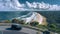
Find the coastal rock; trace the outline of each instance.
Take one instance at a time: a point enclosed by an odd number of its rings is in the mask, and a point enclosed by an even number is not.
[[[45,17],[40,14],[36,12],[32,12],[32,15],[29,17],[24,17],[26,18],[22,17],[15,18],[17,19],[24,20],[25,23],[29,23],[30,25],[30,23],[35,21],[38,22],[39,22],[39,24],[43,25],[47,25],[46,17]],[[27,16],[28,16],[28,15],[27,14]]]
[[[35,17],[30,21],[35,21],[39,22],[39,24],[43,25],[47,25],[46,17],[45,17],[38,13],[35,13]]]

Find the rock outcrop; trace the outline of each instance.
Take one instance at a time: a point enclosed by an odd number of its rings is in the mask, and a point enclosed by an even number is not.
[[[33,14],[29,17],[24,17],[26,18],[22,17],[18,18],[15,19],[20,19],[25,21],[25,23],[29,23],[34,22],[34,21],[39,22],[40,25],[47,25],[47,22],[45,17],[40,14],[36,12],[32,12]]]
[[[39,22],[39,24],[43,25],[47,25],[46,17],[45,17],[38,13],[35,13],[35,17],[30,21],[35,21]]]

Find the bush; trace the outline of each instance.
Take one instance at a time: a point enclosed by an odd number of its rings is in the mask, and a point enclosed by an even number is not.
[[[50,28],[54,28],[58,27],[54,24],[49,25]]]
[[[5,20],[4,23],[11,23],[11,21],[9,20]]]
[[[24,24],[24,20],[13,19],[12,22],[13,23],[15,23]]]
[[[25,24],[24,20],[20,20],[19,23],[20,24]]]
[[[35,21],[30,23],[31,26],[35,26],[39,24],[40,23]]]
[[[57,29],[57,25],[55,24],[50,24],[49,26],[49,30],[54,31],[58,30]]]
[[[48,27],[44,25],[38,25],[37,27],[39,28],[46,29]]]
[[[14,19],[13,18],[12,23],[18,23],[20,21],[18,19]]]

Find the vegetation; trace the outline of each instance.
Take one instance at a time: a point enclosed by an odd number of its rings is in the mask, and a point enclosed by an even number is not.
[[[19,23],[20,24],[25,24],[24,20],[20,20]]]
[[[58,25],[54,23],[50,24],[49,23],[48,28],[49,30],[55,32],[60,32],[60,27],[56,26]]]
[[[12,23],[18,23],[20,21],[18,19],[14,19],[13,18]]]
[[[60,11],[36,11],[47,18],[48,23],[60,23]]]
[[[54,24],[50,24],[49,27],[52,28],[56,28],[56,25]]]
[[[55,31],[56,29],[56,25],[54,24],[50,24],[49,27],[50,30]]]
[[[32,26],[36,26],[40,23],[35,21],[33,22],[31,22],[30,25]]]
[[[38,25],[37,27],[39,28],[46,29],[48,27],[44,25]]]
[[[42,26],[42,25],[38,25],[38,23],[37,22],[32,22],[30,23],[31,26],[37,26],[38,28],[47,28],[52,31],[60,32],[60,27],[59,27],[60,25],[57,25],[60,24],[60,11],[36,11],[42,15],[47,18],[47,21],[49,23],[48,26]],[[14,19],[12,20],[12,23],[19,23],[19,24],[24,24],[24,21],[23,20],[20,21],[20,20],[16,20],[16,19]],[[8,20],[5,21],[5,23],[11,22]],[[55,24],[55,23],[57,23]],[[38,26],[37,25],[38,25]]]
[[[38,13],[39,13],[47,18],[47,22],[49,23],[47,28],[52,31],[59,32],[60,32],[60,11],[38,11]]]
[[[11,21],[9,20],[5,20],[0,23],[11,23]]]
[[[13,19],[12,22],[13,23],[25,24],[24,20]]]

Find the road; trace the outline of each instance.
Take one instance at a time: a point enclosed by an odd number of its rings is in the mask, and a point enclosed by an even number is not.
[[[27,28],[24,28],[23,26],[22,30],[19,31],[15,30],[10,30],[10,26],[0,26],[0,34],[36,34],[36,32],[38,31]]]

